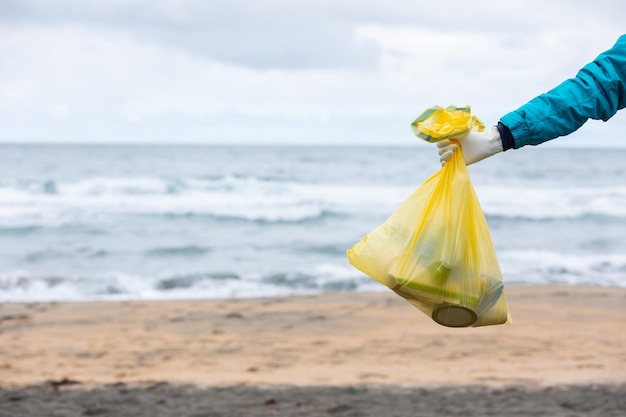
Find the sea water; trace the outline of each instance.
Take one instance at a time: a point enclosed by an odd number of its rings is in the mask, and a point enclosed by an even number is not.
[[[384,221],[406,197],[439,167],[436,151],[428,147],[198,146],[0,145],[0,301],[85,300],[251,297],[340,291],[387,290],[349,265],[344,251]],[[506,283],[626,286],[626,150],[556,149],[545,146],[506,152],[468,168],[489,225]]]

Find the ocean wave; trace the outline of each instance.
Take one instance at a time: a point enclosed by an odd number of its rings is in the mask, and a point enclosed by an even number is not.
[[[357,187],[340,184],[321,184],[263,181],[256,178],[223,177],[218,179],[191,178],[173,179],[148,178],[96,179],[56,184],[56,193],[42,192],[44,181],[35,186],[31,183],[26,186],[19,181],[11,186],[0,187],[0,233],[5,229],[36,227],[55,227],[74,224],[98,224],[118,215],[166,216],[172,218],[211,216],[217,219],[272,223],[277,222],[299,222],[324,219],[336,216],[352,215],[367,207],[371,210],[372,201],[380,201],[376,208],[384,212],[390,212],[409,191],[404,187]]]
[[[240,276],[233,272],[220,272],[214,273],[201,273],[181,274],[161,279],[156,284],[155,289],[167,291],[184,288],[189,288],[204,281],[211,281],[240,280]]]
[[[179,273],[161,277],[148,276],[119,272],[72,275],[43,275],[24,271],[0,272],[0,302],[47,301],[128,300],[149,299],[201,299],[261,297],[317,293],[328,291],[350,291],[362,289],[382,289],[372,281],[351,268],[344,266],[321,264],[307,271],[279,271],[262,274],[240,273],[233,271],[197,272]]]
[[[243,191],[247,189],[272,188],[296,183],[270,177],[264,177],[233,175],[226,175],[222,176],[184,177],[96,177],[73,180],[58,180],[50,179],[30,180],[20,179],[11,181],[7,180],[0,181],[0,196],[4,194],[10,196],[16,197],[20,195],[49,195],[80,196],[129,195],[173,195],[198,191],[211,192],[228,192]]]
[[[562,213],[546,214],[541,215],[537,214],[532,215],[512,214],[494,214],[484,213],[488,223],[502,222],[506,223],[513,222],[511,223],[529,222],[539,224],[560,221],[558,222],[583,223],[603,223],[615,221],[620,221],[625,217],[618,213],[609,214],[603,213],[598,213],[579,211],[580,212],[566,214]]]
[[[367,185],[308,183],[270,180],[249,176],[167,178],[153,177],[102,177],[71,181],[50,180],[28,181],[24,180],[4,181],[0,183],[0,233],[27,233],[35,228],[65,225],[99,223],[120,214],[165,216],[171,218],[209,216],[226,221],[230,220],[273,223],[313,221],[333,217],[351,217],[371,214],[384,218],[393,212],[416,187],[377,184]],[[626,218],[626,187],[557,187],[543,188],[494,186],[476,186],[477,194],[486,217],[512,219],[583,219],[590,216],[603,216],[613,218]]]
[[[145,255],[150,257],[153,256],[158,257],[177,256],[195,256],[204,255],[210,252],[211,248],[205,246],[189,245],[184,246],[160,247],[149,249],[144,252]]]
[[[197,211],[154,213],[147,215],[156,216],[160,216],[165,218],[174,220],[181,219],[204,219],[217,221],[225,223],[232,222],[247,222],[259,224],[277,224],[281,223],[298,224],[304,224],[329,219],[335,219],[346,218],[349,214],[336,211],[302,207],[297,208],[289,207],[283,207],[282,210],[275,210],[270,212],[259,210],[251,210],[245,213],[226,213],[222,214],[202,212]]]
[[[116,300],[167,299],[207,299],[261,297],[310,294],[339,291],[387,291],[385,287],[345,264],[325,263],[308,268],[270,271],[255,273],[238,271],[184,272],[158,276],[117,272],[69,275],[45,275],[22,271],[0,273],[0,302]],[[621,254],[587,255],[525,250],[521,251],[501,251],[498,255],[505,283],[584,285],[626,287],[626,258]]]
[[[483,210],[486,216],[497,218],[546,220],[555,219],[582,219],[592,216],[601,216],[611,218],[626,218],[626,187],[602,187],[588,188],[584,187],[576,188],[571,187],[555,188],[533,188],[492,186],[475,188]]]
[[[511,251],[499,251],[498,256],[501,266],[505,282],[532,284],[561,284],[584,285],[613,286],[626,287],[626,258],[624,254],[611,253],[603,254],[567,253],[539,250],[515,250]]]
[[[298,242],[292,246],[292,249],[298,252],[305,253],[315,253],[323,255],[345,255],[346,249],[354,244],[354,242],[346,242],[342,244],[334,243],[320,244],[306,243]]]
[[[18,236],[31,234],[38,231],[42,228],[40,225],[21,225],[7,224],[0,227],[0,235],[14,235]]]

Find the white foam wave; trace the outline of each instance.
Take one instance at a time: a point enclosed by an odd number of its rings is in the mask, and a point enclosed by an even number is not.
[[[198,273],[182,274],[171,277],[146,276],[121,272],[97,273],[91,276],[83,275],[60,277],[48,277],[24,271],[17,271],[0,273],[0,302],[58,301],[118,300],[203,299],[262,297],[311,294],[329,291],[387,291],[385,287],[343,263],[323,263],[307,269],[278,272],[230,274],[226,279],[223,274]],[[626,287],[626,256],[622,254],[587,255],[558,253],[545,251],[504,251],[498,255],[505,283],[588,285]],[[166,279],[170,284],[174,280],[182,281],[182,285],[161,285]],[[194,279],[185,280],[186,276]]]
[[[25,270],[0,273],[0,302],[126,300],[245,298],[310,294],[328,291],[357,290],[375,290],[384,289],[348,266],[340,265],[322,264],[304,272],[292,271],[263,274],[251,273],[241,275],[233,274],[231,279],[223,279],[224,274],[196,273],[187,274],[183,273],[171,277],[145,276],[120,272],[97,273],[91,276],[77,275],[63,277],[43,276]],[[182,286],[160,285],[163,281],[185,281],[184,277],[194,277]],[[287,279],[276,280],[277,275]]]
[[[249,221],[282,222],[296,222],[320,218],[329,212],[356,217],[366,212],[383,218],[392,213],[415,188],[405,186],[302,183],[264,180],[253,177],[226,176],[221,178],[168,178],[148,177],[126,178],[107,177],[73,181],[7,182],[0,183],[0,227],[52,226],[77,223],[104,222],[112,215],[123,214],[188,216],[203,215]],[[573,219],[589,216],[605,216],[626,218],[626,187],[564,188],[533,188],[494,186],[476,186],[477,193],[486,216],[537,220],[548,219]]]
[[[491,186],[477,186],[476,191],[482,207],[486,215],[510,218],[523,218],[535,220],[552,219],[571,219],[592,216],[626,217],[626,187],[566,188],[534,188]]]
[[[532,250],[519,250],[515,251],[500,251],[498,255],[504,277],[506,282],[533,284],[560,284],[583,285],[613,286],[626,287],[626,254],[596,254],[572,253]]]
[[[43,187],[21,186],[0,188],[0,225],[23,226],[41,225],[45,226],[79,222],[100,221],[111,214],[202,215],[257,221],[275,222],[280,221],[292,222],[318,218],[329,212],[350,214],[371,206],[372,201],[382,201],[375,207],[388,213],[411,191],[405,187],[356,187],[339,184],[315,184],[263,181],[253,178],[226,177],[218,179],[185,178],[176,180],[152,178],[101,178],[56,184],[54,193],[43,191]]]

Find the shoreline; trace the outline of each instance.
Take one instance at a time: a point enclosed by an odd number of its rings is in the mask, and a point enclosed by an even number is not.
[[[366,385],[373,387],[434,388],[473,386],[496,387],[513,386],[536,389],[554,386],[619,385],[626,383],[626,335],[622,329],[626,312],[626,288],[603,287],[508,285],[505,289],[513,320],[513,325],[460,329],[444,328],[391,292],[335,293],[285,297],[201,300],[0,303],[0,387],[13,388],[73,380],[81,387],[158,382],[201,387],[238,386],[293,386],[297,387]]]

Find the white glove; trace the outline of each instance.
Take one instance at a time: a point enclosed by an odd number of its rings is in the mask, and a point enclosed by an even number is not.
[[[498,129],[494,126],[486,128],[481,132],[477,132],[473,131],[464,136],[457,138],[462,148],[464,159],[467,166],[503,151],[503,143]],[[438,151],[442,167],[449,160],[453,153],[457,148],[457,144],[453,144],[448,140],[443,140],[437,143]]]

